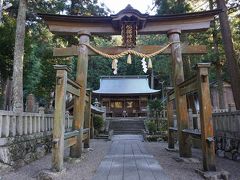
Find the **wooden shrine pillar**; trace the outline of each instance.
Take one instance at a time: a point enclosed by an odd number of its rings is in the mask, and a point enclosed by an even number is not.
[[[85,120],[84,124],[84,128],[88,129],[88,133],[87,138],[84,143],[84,148],[89,148],[90,146],[90,136],[91,120],[91,96],[92,98],[91,91],[89,90],[87,90],[87,95],[88,95],[86,100],[84,101],[86,102],[85,107],[85,116],[84,120]]]
[[[173,112],[173,102],[175,101],[169,101],[168,99],[167,104],[167,111],[168,127],[173,127],[174,127]],[[170,149],[174,149],[174,132],[169,128],[168,129],[168,148]]]
[[[75,158],[79,158],[81,155],[83,147],[82,138],[83,140],[83,127],[84,119],[85,101],[86,91],[87,81],[88,61],[88,48],[83,44],[89,44],[89,38],[90,34],[87,32],[79,32],[79,40],[78,57],[77,68],[76,79],[76,83],[78,83],[81,87],[80,96],[74,98],[74,110],[73,114],[74,118],[73,125],[73,129],[78,130],[80,131],[79,135],[77,138],[77,143],[73,146],[70,149],[70,156]]]
[[[70,70],[66,67],[68,66],[61,65],[57,65],[53,67],[57,70],[56,80],[55,101],[54,121],[53,126],[53,139],[52,158],[52,168],[54,171],[58,171],[58,172],[63,170],[63,166],[64,146],[64,142],[65,122],[65,115],[66,105],[65,101],[67,84],[67,71],[69,71]]]
[[[200,105],[200,109],[201,129],[201,134],[203,161],[203,169],[206,171],[216,171],[215,158],[214,136],[213,131],[212,108],[211,103],[209,84],[208,71],[209,66],[210,68],[210,63],[201,63],[197,64],[197,76],[199,84],[198,85],[199,101]]]
[[[170,43],[171,42],[175,42],[171,46],[172,64],[172,68],[173,72],[172,76],[175,94],[176,105],[177,119],[178,132],[179,146],[179,152],[181,157],[191,157],[191,144],[187,135],[183,134],[182,130],[184,129],[188,129],[188,121],[187,102],[186,95],[181,96],[180,93],[179,88],[176,86],[184,81],[183,63],[182,58],[180,39],[180,37],[181,31],[177,29],[173,30],[168,31],[168,35]]]

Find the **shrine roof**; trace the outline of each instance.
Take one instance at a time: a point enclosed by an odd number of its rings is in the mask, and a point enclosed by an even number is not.
[[[97,90],[92,92],[95,94],[114,95],[126,95],[131,94],[131,95],[135,94],[136,95],[151,94],[155,94],[161,91],[159,90],[155,90],[150,88],[148,82],[148,77],[146,76],[102,76],[100,79],[100,88]]]

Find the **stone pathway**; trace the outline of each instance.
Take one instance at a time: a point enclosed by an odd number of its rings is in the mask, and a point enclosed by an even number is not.
[[[168,180],[170,179],[164,172],[162,168],[158,162],[153,155],[149,154],[144,147],[143,141],[143,137],[140,135],[116,135],[113,136],[111,148],[109,152],[102,161],[98,168],[93,180]]]

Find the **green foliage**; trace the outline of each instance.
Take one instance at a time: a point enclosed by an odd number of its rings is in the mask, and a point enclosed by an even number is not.
[[[26,63],[26,64],[28,71],[25,73],[27,74],[25,78],[24,86],[25,88],[26,94],[33,93],[36,88],[36,87],[40,81],[42,74],[40,58],[38,55],[38,51],[37,53],[38,48],[36,44],[33,44],[32,47],[32,49],[28,57],[25,58],[30,61]]]
[[[165,132],[169,129],[168,128],[167,120],[160,120],[159,125],[159,126],[158,130],[161,132]]]
[[[40,102],[41,105],[46,105],[50,98],[50,93],[54,91],[55,81],[56,72],[53,67],[56,64],[70,64],[70,61],[65,62],[65,58],[54,58],[52,54],[53,47],[62,46],[66,43],[60,38],[54,39],[54,37],[49,31],[47,27],[40,23],[32,25],[28,31],[26,39],[31,40],[31,44],[29,48],[25,48],[25,52],[26,52],[24,60],[24,93],[25,97],[30,93],[34,94]]]
[[[0,25],[0,67],[0,75],[1,81],[5,81],[7,78],[11,77],[12,73],[13,59],[14,46],[15,36],[16,20],[15,19],[5,15],[3,18],[3,23],[4,24]]]
[[[93,120],[94,128],[99,131],[100,131],[104,124],[104,121],[102,116],[96,115],[93,117]]]
[[[162,104],[160,100],[158,99],[153,99],[155,100],[150,100],[148,103],[150,110],[151,111],[157,111],[158,109],[158,111],[162,110]]]
[[[214,66],[219,59],[225,61],[225,53],[223,48],[222,39],[220,31],[219,24],[218,20],[216,20],[216,29],[212,26],[208,31],[199,33],[193,32],[195,33],[183,34],[181,35],[182,37],[181,41],[186,43],[190,45],[199,45],[199,44],[207,46],[208,53],[205,55],[199,55],[183,56],[183,61],[187,61],[190,60],[190,64],[189,67],[184,67],[185,73],[190,66],[190,75],[192,76],[195,72],[192,67],[194,67],[197,63],[204,62],[211,62],[212,66],[210,69],[210,82],[216,81],[216,67]],[[197,8],[197,10],[202,11],[206,10],[209,6],[209,2],[205,2],[193,0],[189,1],[183,0],[178,1],[172,0],[155,0],[154,3],[156,7],[158,15],[169,14],[175,14],[180,13],[191,12],[193,8],[195,9],[199,3],[203,8]],[[239,27],[240,23],[239,18],[239,7],[237,4],[238,1],[227,1],[229,9],[229,15],[231,12],[231,16],[229,16],[230,23],[232,31],[233,41],[235,49],[239,63],[240,68],[240,48],[239,43],[240,45]],[[214,43],[213,36],[213,32],[217,34],[217,39],[219,54],[213,51]],[[225,65],[224,64],[223,69],[222,80],[229,80],[229,76]],[[170,74],[172,69],[168,68],[166,74]],[[163,75],[163,79],[168,81],[170,79]]]
[[[235,18],[232,21],[231,25],[232,25],[233,41],[236,52],[237,59],[238,61],[239,67],[240,69],[240,18]],[[238,16],[240,17],[240,15]]]
[[[157,13],[160,14],[170,14],[183,13],[188,11],[192,8],[190,8],[190,4],[183,0],[175,2],[177,1],[174,0],[155,0],[155,4],[157,7]]]
[[[85,0],[72,1],[74,6],[70,8],[69,1],[65,0],[37,1],[30,0],[28,2],[28,12],[27,17],[25,45],[24,66],[24,95],[31,93],[35,95],[42,105],[47,105],[50,99],[50,94],[54,91],[56,71],[54,70],[53,65],[60,64],[66,64],[72,67],[73,71],[70,77],[74,78],[76,73],[76,58],[73,58],[73,61],[69,60],[71,58],[57,58],[53,57],[53,47],[64,47],[79,42],[73,37],[64,37],[50,33],[44,22],[37,18],[36,12],[58,14],[63,12],[71,15],[71,9],[78,5],[75,4],[76,1],[81,7],[81,13],[85,15],[105,15],[110,11],[105,11],[103,5],[99,6],[97,1],[83,1]],[[13,56],[16,25],[16,20],[18,9],[18,1],[9,0],[13,5],[6,15],[4,16],[3,23],[0,27],[0,68],[0,81],[3,88],[6,79],[12,76]],[[95,73],[89,77],[98,77],[99,73]],[[90,78],[90,87],[93,84]],[[102,72],[107,72],[102,68]],[[102,67],[100,63],[98,67]],[[109,73],[111,73],[110,69]]]
[[[87,1],[89,0],[59,0],[43,1],[29,0],[27,17],[25,46],[24,69],[24,94],[34,93],[38,100],[47,104],[50,98],[50,93],[54,91],[55,85],[55,79],[56,73],[53,67],[56,64],[68,64],[72,69],[70,77],[74,79],[76,74],[76,66],[77,58],[57,58],[53,57],[52,52],[54,47],[65,47],[78,44],[78,39],[74,37],[53,35],[39,18],[36,18],[36,12],[59,14],[64,13],[68,14],[91,15],[108,15],[111,11],[104,8],[104,5],[99,5],[97,0]],[[4,16],[3,23],[0,27],[0,79],[3,86],[7,78],[11,78],[12,74],[13,57],[18,1],[13,0],[9,0],[13,5]],[[208,54],[200,56],[184,56],[183,60],[190,59],[190,66],[192,67],[199,62],[215,62],[217,55],[212,51],[213,43],[212,32],[216,31],[219,45],[220,59],[225,59],[219,28],[218,22],[215,31],[213,28],[206,32],[196,33],[190,33],[186,35],[182,35],[182,41],[186,41],[190,45],[200,44],[207,45]],[[111,60],[98,56],[93,56],[89,59],[88,74],[88,88],[98,89],[100,76],[107,76],[112,75]],[[154,3],[156,7],[158,15],[167,14],[171,14],[189,12],[191,9],[190,5],[196,1],[191,1],[159,0],[155,0]],[[160,55],[153,58],[153,71],[158,81],[166,81],[165,85],[170,85],[171,77],[171,60],[170,56]],[[140,58],[132,56],[132,65],[126,63],[127,56],[119,59],[118,68],[118,75],[142,75],[143,74]],[[168,43],[168,39],[166,35],[142,35],[137,37],[137,45],[163,45]],[[121,38],[117,37],[95,36],[91,36],[91,42],[94,46],[101,47],[107,47],[121,45]],[[230,17],[234,46],[236,50],[238,59],[240,59],[240,22],[239,17],[237,15]],[[154,111],[160,111],[162,107],[159,100],[157,101],[149,102],[149,107]],[[213,66],[210,71],[210,80],[215,81],[215,67]],[[223,67],[224,79],[228,79],[225,66]],[[161,88],[159,84],[154,87]],[[231,13],[235,9],[231,8]]]
[[[165,85],[168,86],[170,85],[171,69],[171,58],[170,56],[162,55],[161,54],[152,58],[153,68],[153,73],[156,79],[157,79],[157,83],[155,83],[155,89],[161,89],[162,87],[160,83],[158,83],[164,81],[166,82]],[[167,44],[168,43],[168,39],[166,35],[140,35],[137,40],[137,44],[142,45],[161,45],[163,46]],[[139,71],[142,72],[142,68],[140,68]],[[149,71],[148,73],[150,74],[151,72]]]
[[[146,126],[147,124],[147,128],[150,134],[155,134],[157,130],[157,127],[155,123],[153,122],[155,121],[150,120],[148,122],[147,120]]]

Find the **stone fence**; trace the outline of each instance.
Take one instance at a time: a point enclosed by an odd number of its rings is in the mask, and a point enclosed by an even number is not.
[[[214,132],[216,143],[215,142],[217,155],[221,157],[226,157],[230,159],[236,160],[240,160],[240,111],[232,111],[228,109],[224,110],[220,110],[213,112],[212,116],[213,118],[213,124]],[[189,129],[194,129],[195,131],[199,131],[201,130],[200,123],[200,118],[199,114],[193,114],[191,109],[188,110],[189,120]],[[200,141],[197,145],[196,140],[192,142],[195,147],[199,147]]]
[[[222,110],[214,110],[213,115],[212,113],[213,120],[213,124],[215,140],[216,150],[217,155],[221,157],[226,157],[233,160],[240,160],[240,111],[231,111],[231,109],[226,109]],[[198,114],[193,114],[192,110],[190,109],[188,110],[189,122],[189,128],[190,130],[194,130],[194,132],[200,132],[201,130],[200,121],[200,115]],[[193,147],[200,148],[201,144],[200,140],[194,138],[193,143]],[[174,128],[177,128],[177,120],[176,113],[174,110],[173,114],[174,124]]]
[[[0,138],[15,137],[15,136],[30,135],[42,132],[48,132],[52,130],[53,128],[53,121],[54,115],[52,114],[44,114],[44,111],[39,111],[39,113],[30,113],[26,112],[20,113],[16,113],[12,111],[4,111],[0,110]],[[72,125],[73,117],[69,115],[69,113],[66,114],[65,127],[65,131],[69,131],[72,129]]]
[[[229,112],[213,113],[214,128],[216,132],[218,131],[227,132],[236,133],[240,133],[240,111],[235,111],[233,112]]]
[[[213,122],[215,134],[216,142],[216,151],[219,156],[224,157],[235,160],[240,160],[240,111],[236,111],[232,112],[231,111],[229,112],[213,113]]]
[[[11,165],[17,166],[21,166],[34,160],[38,159],[43,156],[47,153],[51,151],[52,143],[52,134],[54,114],[44,114],[44,108],[39,108],[39,113],[27,113],[29,112],[18,113],[10,111],[4,111],[0,110],[0,162]],[[72,131],[72,125],[73,117],[68,114],[67,112],[65,122],[65,132]]]

